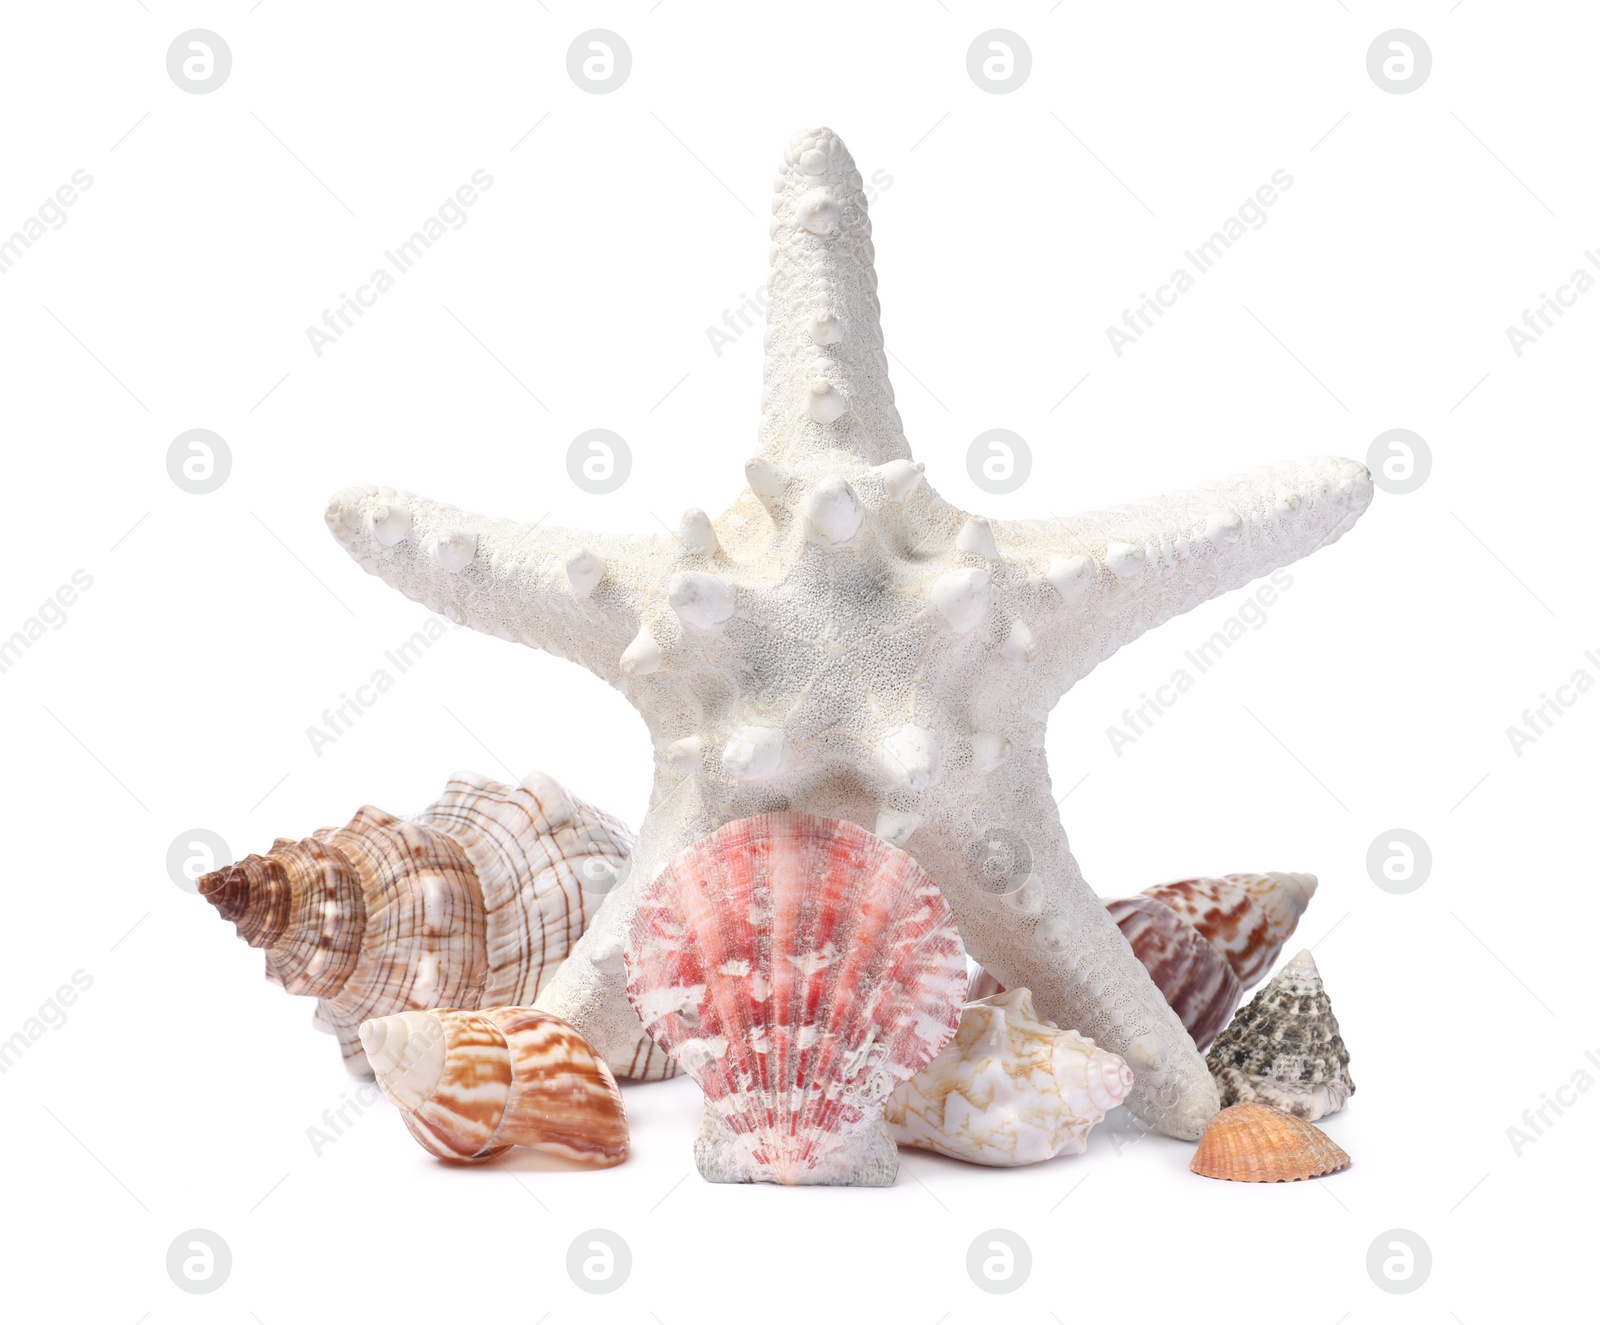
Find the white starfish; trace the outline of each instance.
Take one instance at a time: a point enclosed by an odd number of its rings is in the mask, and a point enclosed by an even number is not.
[[[1218,1091],[1190,1039],[1078,870],[1057,813],[1045,761],[1045,717],[1071,684],[1144,630],[1337,539],[1371,501],[1369,473],[1351,459],[1304,459],[1181,493],[1065,520],[989,521],[943,501],[912,462],[887,376],[866,201],[851,157],[832,131],[814,128],[792,139],[775,183],[760,452],[745,466],[749,488],[719,520],[690,509],[676,535],[626,537],[489,519],[386,488],[351,488],[333,497],[326,517],[334,534],[363,566],[409,597],[474,628],[577,661],[621,691],[646,720],[657,756],[652,801],[627,873],[538,1005],[571,1021],[606,1054],[632,1043],[641,1028],[626,1001],[620,951],[639,892],[677,852],[732,818],[789,808],[853,820],[903,846],[942,884],[971,954],[1009,987],[1030,987],[1041,1014],[1124,1056],[1137,1076],[1129,1106],[1158,1130],[1192,1139],[1218,1106]],[[982,860],[997,835],[1032,854],[1026,883],[1003,894],[985,880]]]

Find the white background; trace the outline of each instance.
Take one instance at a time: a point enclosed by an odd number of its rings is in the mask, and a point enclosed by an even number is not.
[[[1593,983],[1596,690],[1518,758],[1505,731],[1600,648],[1593,587],[1595,293],[1518,358],[1505,332],[1600,245],[1594,158],[1596,16],[1584,6],[1429,3],[1139,7],[960,3],[352,5],[108,3],[8,6],[0,49],[0,233],[10,233],[79,168],[94,185],[0,280],[7,531],[0,636],[20,627],[79,568],[94,584],[1,680],[8,842],[0,1038],[22,1027],[76,970],[93,985],[4,1075],[8,1314],[20,1319],[279,1322],[469,1314],[502,1321],[1152,1319],[1506,1321],[1534,1304],[1593,1314],[1592,1205],[1600,1090],[1586,1094],[1519,1156],[1506,1131],[1600,1053]],[[350,564],[322,525],[327,495],[351,482],[386,482],[490,514],[630,531],[733,499],[758,421],[759,333],[716,356],[705,331],[765,279],[767,190],[787,136],[809,122],[838,129],[864,173],[893,177],[872,202],[884,324],[908,438],[946,498],[1001,517],[1094,509],[1302,453],[1357,455],[1394,426],[1426,437],[1434,469],[1412,495],[1382,494],[1347,538],[1302,565],[1266,620],[1120,757],[1105,732],[1245,598],[1210,603],[1117,654],[1067,696],[1049,732],[1053,776],[1085,875],[1108,896],[1200,871],[1308,869],[1323,881],[1304,923],[1352,1051],[1357,1097],[1325,1127],[1355,1158],[1347,1174],[1286,1188],[1215,1184],[1188,1174],[1189,1148],[1112,1117],[1081,1156],[1008,1172],[908,1154],[892,1191],[712,1187],[692,1172],[693,1084],[628,1089],[635,1158],[611,1172],[570,1172],[532,1158],[465,1172],[430,1161],[381,1102],[317,1156],[306,1133],[352,1089],[333,1047],[211,910],[167,877],[168,844],[203,826],[241,855],[375,806],[414,811],[460,766],[510,778],[540,767],[637,825],[648,795],[647,735],[622,699],[576,668],[491,638],[454,631],[320,755],[305,733],[427,615]],[[494,187],[339,343],[317,358],[305,331],[480,167]],[[1141,342],[1117,358],[1105,332],[1279,168],[1294,186]],[[566,445],[591,426],[628,439],[634,475],[614,496],[586,496],[566,477]],[[987,497],[966,476],[966,446],[994,426],[1030,441],[1034,476],[1013,496]],[[581,1294],[563,1268],[571,1239],[596,1226],[627,1239],[633,1275],[609,1297]],[[1029,1242],[1033,1274],[1010,1298],[983,1295],[966,1275],[967,1245],[996,1226]],[[168,1243],[191,1227],[226,1239],[234,1269],[214,1295],[185,1296],[164,1271]],[[1435,63],[1422,89],[1391,96],[1367,77],[1366,48],[1393,26],[1423,34]],[[1022,34],[1034,66],[1020,91],[990,96],[967,77],[966,48],[990,26]],[[168,79],[165,50],[188,27],[218,31],[234,54],[225,86],[192,96]],[[1372,1239],[1400,1227],[1432,1247],[1432,1277],[1408,1297],[1379,1292],[1364,1267]],[[634,70],[616,93],[587,95],[566,74],[568,44],[595,26],[626,38]],[[1429,841],[1434,872],[1409,896],[1380,892],[1366,872],[1369,843],[1398,826]],[[180,491],[164,468],[172,438],[200,426],[227,439],[232,475],[209,496]]]

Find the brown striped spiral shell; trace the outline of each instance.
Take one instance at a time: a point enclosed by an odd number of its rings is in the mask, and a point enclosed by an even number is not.
[[[265,855],[253,855],[199,878],[199,891],[252,947],[265,950],[267,977],[291,993],[317,998],[316,1025],[336,1035],[351,1072],[369,1072],[358,1032],[361,1022],[411,1010],[531,1005],[587,927],[628,857],[634,837],[622,822],[573,796],[550,777],[536,772],[514,787],[470,773],[457,773],[436,802],[406,819],[366,805],[342,828],[325,828],[300,841],[279,838]],[[672,1076],[677,1066],[642,1035],[613,1065],[620,1075],[644,1081]]]
[[[363,1023],[359,1034],[381,1090],[398,1108],[409,1131],[427,1151],[441,1159],[482,1163],[518,1144],[597,1168],[621,1163],[628,1155],[628,1131],[621,1094],[608,1067],[573,1027],[561,1019],[528,1007],[500,1007],[480,1010],[445,1009],[404,1013]]]

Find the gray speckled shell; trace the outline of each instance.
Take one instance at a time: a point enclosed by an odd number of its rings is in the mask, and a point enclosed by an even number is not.
[[[1308,949],[1298,954],[1242,1009],[1212,1045],[1205,1060],[1219,1086],[1224,1106],[1253,1102],[1268,1105],[1309,1122],[1341,1109],[1355,1089],[1348,1072],[1349,1056],[1316,965]]]

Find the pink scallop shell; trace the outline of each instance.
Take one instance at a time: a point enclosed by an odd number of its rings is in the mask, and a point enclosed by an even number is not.
[[[933,879],[907,854],[854,824],[810,815],[768,814],[729,823],[678,856],[645,891],[624,948],[629,998],[651,1036],[701,1084],[708,1106],[737,1138],[742,1179],[794,1183],[830,1181],[855,1132],[876,1125],[889,1092],[929,1063],[956,1031],[966,985],[965,957],[953,918]]]

